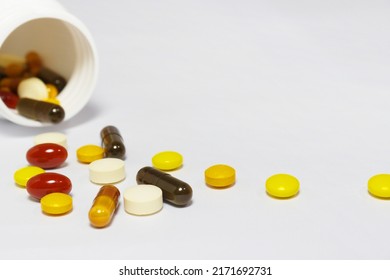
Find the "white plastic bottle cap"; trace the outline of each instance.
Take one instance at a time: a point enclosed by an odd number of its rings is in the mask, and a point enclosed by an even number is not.
[[[150,215],[155,213],[161,210],[163,206],[163,202],[162,191],[161,189],[153,185],[148,185],[139,185],[132,187],[128,188],[124,193],[124,207],[126,212],[130,214],[137,215]]]
[[[97,184],[111,184],[119,182],[125,179],[126,174],[125,173],[125,164],[123,160],[115,158],[105,158],[99,159],[94,161],[89,164],[89,173],[90,181]]]
[[[71,118],[81,111],[89,100],[96,83],[98,70],[98,60],[95,45],[89,32],[83,23],[67,11],[56,0],[0,0],[0,56],[8,56],[0,60],[5,61],[9,55],[23,58],[30,51],[36,51],[42,57],[44,66],[56,72],[67,80],[67,84],[58,96],[60,102],[65,111],[65,121]],[[16,110],[10,109],[2,102],[0,102],[0,116],[20,125],[38,127],[52,125],[51,123],[42,123],[19,115]],[[12,57],[7,61],[13,61]]]

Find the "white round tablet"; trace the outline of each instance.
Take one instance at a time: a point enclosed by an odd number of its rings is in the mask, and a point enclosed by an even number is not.
[[[125,171],[125,163],[123,160],[115,158],[105,158],[99,159],[94,161],[89,164],[89,175],[90,179],[93,183],[100,184],[112,184],[124,180],[126,176]]]
[[[161,210],[163,206],[163,200],[162,193],[161,189],[153,185],[149,185],[143,184],[145,185],[139,185],[132,187],[128,188],[124,193],[123,198],[124,196],[124,207],[126,212],[130,214],[137,215],[150,215],[155,213]]]
[[[66,148],[67,148],[67,137],[65,134],[57,132],[50,132],[46,133],[43,133],[35,136],[34,139],[34,144],[36,145],[46,143],[54,143],[62,146]]]
[[[22,80],[19,84],[17,90],[18,94],[20,98],[29,98],[37,100],[43,100],[48,98],[48,92],[46,86],[44,82],[38,78],[34,77],[33,77]]]

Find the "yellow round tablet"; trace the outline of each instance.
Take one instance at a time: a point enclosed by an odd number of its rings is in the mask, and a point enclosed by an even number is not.
[[[52,215],[59,215],[64,214],[68,212],[73,209],[72,202],[72,198],[70,195],[62,193],[50,193],[41,198],[40,202],[41,204],[41,208],[44,213]]]
[[[104,157],[104,150],[102,147],[95,145],[89,144],[91,145],[86,145],[79,148],[78,148],[76,152],[78,161],[82,162],[83,163],[90,163],[96,160],[101,159]]]
[[[373,195],[380,198],[390,198],[390,174],[379,174],[370,178],[368,182],[368,191]]]
[[[268,194],[274,197],[279,198],[287,198],[295,196],[299,191],[300,184],[298,180],[298,179],[291,175],[287,174],[275,174],[267,179],[266,184],[266,190]]]
[[[206,184],[212,187],[227,187],[234,184],[235,182],[236,175],[235,174],[235,169],[227,165],[222,164],[218,164],[210,167],[205,170],[205,178]]]
[[[177,169],[182,166],[183,162],[183,158],[181,154],[177,152],[173,151],[166,151],[155,154],[152,159],[152,163],[155,168],[161,170],[167,170],[165,171]]]
[[[17,170],[14,174],[14,179],[15,183],[19,185],[19,186],[26,187],[27,183],[27,182],[30,178],[34,176],[45,172],[45,170],[39,167],[35,166],[27,166]]]

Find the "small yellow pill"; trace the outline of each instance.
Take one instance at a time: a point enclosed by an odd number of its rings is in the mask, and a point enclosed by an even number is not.
[[[48,93],[48,98],[56,98],[58,94],[58,91],[56,87],[52,84],[46,84],[46,88]]]
[[[370,178],[368,182],[368,192],[374,196],[381,198],[390,198],[390,174],[379,174]]]
[[[153,166],[157,169],[162,170],[173,170],[178,168],[182,166],[183,162],[183,158],[182,155],[176,152],[172,151],[166,151],[158,153],[157,154],[153,156],[152,161]]]
[[[267,193],[273,197],[278,198],[287,198],[295,196],[299,191],[299,188],[300,184],[298,180],[298,179],[291,175],[287,174],[275,174],[267,179],[266,184],[266,189]]]
[[[55,98],[47,98],[43,100],[43,101],[54,104],[59,105],[61,105],[61,103],[59,99]]]
[[[40,174],[45,172],[45,170],[39,167],[35,166],[27,166],[17,170],[14,174],[14,179],[15,183],[19,185],[19,186],[26,187],[27,183],[28,180],[36,175]]]
[[[59,215],[64,214],[70,211],[73,207],[72,198],[70,195],[63,193],[50,193],[41,198],[40,202],[41,204],[41,208],[44,213],[52,215]]]
[[[104,157],[104,150],[102,147],[95,145],[89,144],[91,145],[86,145],[79,148],[76,153],[78,161],[82,162],[83,163],[90,163],[96,160],[101,159]]]
[[[227,165],[222,164],[218,164],[210,167],[205,170],[205,178],[206,184],[212,187],[218,187],[220,188],[227,187],[234,184],[236,175],[235,174],[235,169]]]

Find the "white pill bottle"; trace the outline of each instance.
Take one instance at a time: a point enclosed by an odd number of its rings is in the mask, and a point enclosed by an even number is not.
[[[44,66],[56,72],[67,80],[67,84],[58,96],[65,113],[65,121],[71,118],[81,111],[90,99],[97,80],[98,64],[96,49],[91,36],[85,25],[64,8],[61,4],[54,0],[0,0],[0,57],[3,56],[3,63],[10,57],[24,58],[27,52],[36,51],[42,58]],[[0,99],[0,116],[16,124],[33,127],[52,125],[49,123],[42,123],[19,115],[16,110],[10,109]]]

